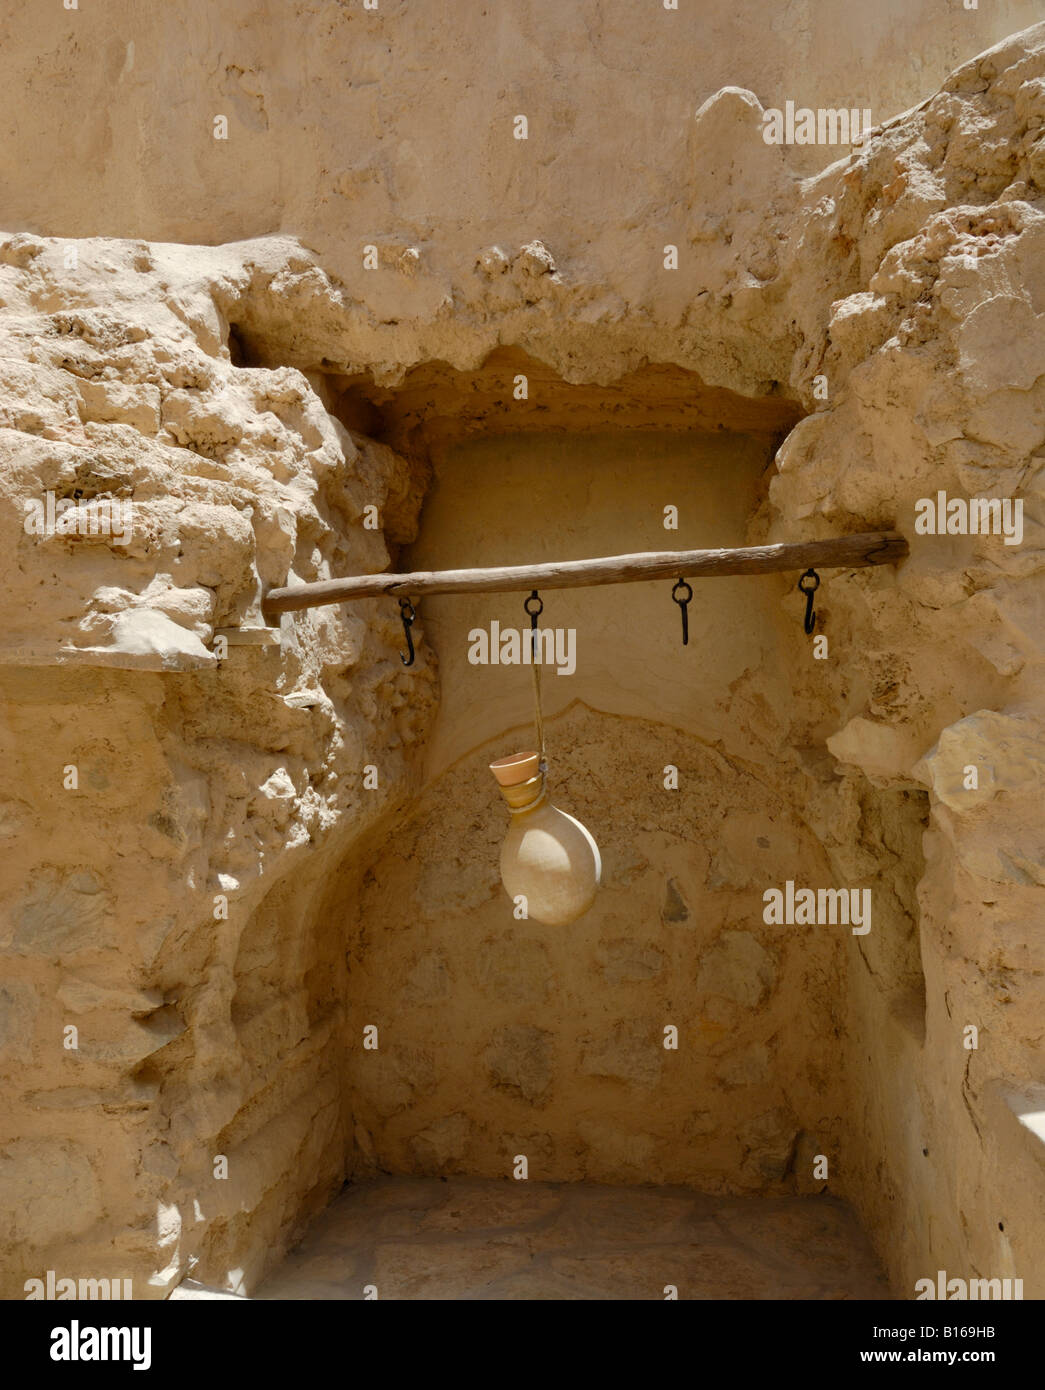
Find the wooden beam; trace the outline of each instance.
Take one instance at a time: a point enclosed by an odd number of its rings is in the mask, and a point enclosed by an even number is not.
[[[873,532],[819,540],[732,549],[642,553],[531,565],[398,574],[380,573],[272,589],[264,599],[263,610],[268,617],[312,607],[383,596],[417,598],[427,595],[475,592],[503,593],[591,586],[684,577],[688,579],[809,569],[854,568],[896,564],[909,554],[906,538],[891,532]]]

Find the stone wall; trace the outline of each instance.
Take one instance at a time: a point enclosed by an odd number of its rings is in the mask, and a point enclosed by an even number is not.
[[[387,531],[409,536],[419,499],[395,512],[396,460],[387,449],[353,441],[326,413],[301,372],[234,369],[221,340],[228,330],[207,294],[186,295],[189,312],[142,247],[84,243],[76,272],[64,270],[65,245],[14,238],[5,242],[4,492],[0,521],[13,589],[0,671],[4,776],[0,1014],[7,1079],[2,1148],[4,1294],[18,1297],[24,1280],[48,1269],[134,1279],[139,1296],[160,1293],[201,1259],[225,1282],[265,1263],[292,1221],[339,1187],[344,1167],[342,1081],[335,1051],[343,996],[332,989],[342,958],[335,944],[312,932],[307,906],[340,833],[365,827],[409,781],[410,751],[433,703],[431,673],[403,674],[392,615],[321,611],[280,635],[258,631],[260,591],[292,574],[316,577],[389,563],[382,535],[361,527],[363,498],[383,507]],[[22,499],[127,499],[134,508],[129,536],[26,534]],[[363,793],[359,765],[378,748],[388,777],[381,790]],[[276,645],[231,645],[220,659],[215,632],[241,626]],[[228,1180],[214,1180],[217,1157],[228,1159]]]
[[[795,1178],[795,1163],[802,1164],[803,1190],[813,1190],[811,1154],[837,1151],[844,1116],[836,1040],[844,1026],[837,985],[854,940],[845,928],[782,931],[762,921],[762,889],[787,880],[828,885],[832,870],[795,808],[750,766],[676,729],[577,707],[548,724],[552,799],[592,830],[603,854],[603,884],[594,907],[572,926],[553,930],[515,917],[498,875],[498,851],[508,822],[485,764],[516,746],[503,738],[467,757],[440,778],[349,881],[330,914],[346,922],[351,937],[346,1051],[360,1165],[394,1172],[508,1175],[522,1153],[535,1179],[694,1184],[706,1191],[767,1191]],[[379,1050],[364,1050],[363,1028],[379,1027]],[[678,768],[679,790],[665,789],[664,768]],[[665,1046],[665,1027],[677,1029],[678,1047]]]

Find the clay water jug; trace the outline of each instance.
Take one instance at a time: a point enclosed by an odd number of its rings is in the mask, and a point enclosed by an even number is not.
[[[499,760],[490,765],[510,813],[510,825],[501,850],[500,863],[502,882],[512,900],[525,895],[528,916],[545,925],[564,926],[576,920],[591,906],[601,879],[601,856],[593,837],[581,823],[549,802],[538,753],[525,751]]]

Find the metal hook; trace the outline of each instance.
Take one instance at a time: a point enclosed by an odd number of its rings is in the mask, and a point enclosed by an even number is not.
[[[524,602],[524,608],[531,620],[531,630],[536,630],[537,626],[538,618],[543,611],[543,601],[540,599],[538,591],[534,589]],[[537,607],[532,610],[530,604],[536,600]]]
[[[532,670],[535,705],[535,725],[539,747],[539,771],[542,777],[547,774],[548,764],[545,755],[545,745],[540,694],[540,667],[538,637],[538,620],[543,611],[544,604],[535,588],[524,601],[524,610],[530,618],[532,653]]]
[[[416,616],[412,603],[406,598],[399,598],[400,614],[408,647],[409,656],[401,654],[401,662],[408,667],[414,665],[415,653],[411,630],[411,626]]]
[[[813,596],[820,584],[820,579],[815,570],[809,568],[800,578],[798,582],[798,588],[806,597],[806,610],[804,620],[804,629],[807,634],[812,634],[815,628],[816,618],[813,607]],[[807,587],[805,581],[813,581]]]
[[[530,618],[532,636],[531,641],[533,656],[537,655],[537,634],[538,619],[542,612],[544,606],[537,590],[535,588],[524,602],[524,609]],[[530,604],[536,601],[536,607],[531,609]]]
[[[682,642],[684,646],[688,645],[688,605],[693,596],[692,587],[681,577],[672,588],[672,598],[680,607],[682,619]],[[684,598],[678,596],[677,591],[683,586],[687,592]]]

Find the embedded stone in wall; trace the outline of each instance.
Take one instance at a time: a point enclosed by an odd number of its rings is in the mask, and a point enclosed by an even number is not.
[[[609,984],[622,984],[649,980],[660,973],[664,965],[664,954],[659,948],[628,939],[606,942],[599,947],[597,954],[601,964],[604,977]]]
[[[655,1158],[657,1143],[649,1133],[630,1130],[619,1125],[613,1126],[582,1116],[577,1121],[577,1132],[602,1167],[623,1177],[629,1175],[633,1178],[648,1173]]]
[[[33,1023],[38,1012],[40,1000],[36,987],[23,980],[7,980],[0,988],[0,1054],[7,1054],[10,1058],[22,1061],[28,1060],[32,1053]]]
[[[717,1075],[726,1088],[760,1085],[764,1084],[770,1079],[772,1058],[769,1048],[763,1043],[754,1043],[741,1051],[724,1059],[719,1066]]]
[[[7,1251],[24,1240],[43,1245],[61,1239],[69,1239],[87,1230],[102,1214],[99,1183],[85,1148],[69,1139],[17,1139],[0,1148],[0,1242]]]
[[[408,974],[404,990],[404,996],[413,1002],[423,1004],[445,999],[450,992],[452,984],[445,955],[439,952],[429,952],[420,958]]]
[[[723,932],[703,958],[697,978],[698,989],[702,994],[718,996],[749,1008],[758,1007],[775,984],[776,971],[772,958],[754,936],[744,931],[730,930]]]
[[[675,879],[669,879],[666,885],[661,913],[662,920],[666,923],[678,924],[688,921],[690,916],[689,910],[678,884]]]
[[[433,1056],[428,1050],[400,1046],[367,1053],[353,1071],[353,1081],[360,1095],[368,1100],[378,1114],[385,1118],[406,1108],[431,1091],[436,1083],[437,1073]]]
[[[546,999],[552,986],[552,971],[547,949],[541,941],[526,939],[514,933],[510,933],[485,943],[479,949],[477,960],[477,975],[482,988],[500,1001],[520,1003],[540,1002]]]
[[[649,1086],[656,1082],[661,1072],[663,1053],[662,1040],[651,1025],[641,1020],[618,1020],[607,1035],[601,1037],[589,1035],[582,1043],[581,1072],[586,1075],[622,1080],[636,1085]]]
[[[13,930],[4,944],[20,954],[37,953],[62,955],[109,944],[106,922],[111,910],[111,900],[100,876],[93,870],[43,866],[34,873],[22,901],[14,906],[11,915]]]
[[[418,1161],[426,1171],[440,1172],[458,1163],[463,1157],[467,1149],[472,1127],[467,1117],[459,1112],[441,1118],[413,1137],[410,1147]]]
[[[738,1136],[744,1149],[743,1168],[764,1180],[781,1180],[789,1170],[794,1152],[798,1130],[794,1117],[789,1110],[778,1107],[758,1115],[740,1129]]]
[[[531,1103],[537,1103],[547,1090],[551,1080],[551,1067],[553,1036],[548,1031],[525,1025],[510,1025],[496,1030],[483,1055],[492,1085],[516,1093]]]

